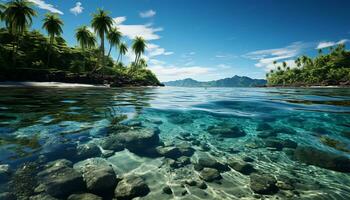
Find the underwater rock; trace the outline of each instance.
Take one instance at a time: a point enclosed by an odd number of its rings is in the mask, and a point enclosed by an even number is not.
[[[254,162],[254,159],[248,156],[244,156],[246,157],[243,157],[243,161],[248,162]]]
[[[191,164],[191,162],[190,158],[185,156],[180,156],[182,157],[179,157],[176,161],[180,167],[187,166],[185,165]]]
[[[266,174],[260,174],[254,173],[250,175],[250,187],[255,193],[262,194],[274,194],[278,192],[278,188],[276,185],[277,181],[273,176]]]
[[[276,137],[277,135],[277,133],[272,131],[262,131],[264,132],[259,132],[257,135],[257,137],[262,138]]]
[[[30,197],[29,200],[60,200],[49,195],[43,193],[41,194],[40,194],[33,196]],[[0,199],[2,200],[1,197]]]
[[[164,186],[166,187],[163,187],[162,191],[164,192],[162,193],[168,194],[169,194],[169,195],[173,193],[172,189],[168,186]]]
[[[221,126],[217,125],[215,126],[209,126],[207,130],[210,134],[215,135],[222,137],[229,138],[233,138],[242,137],[246,135],[245,131],[240,128],[236,126],[232,127],[228,127],[224,125]]]
[[[182,155],[179,148],[178,148],[174,146],[170,146],[164,147],[160,146],[156,148],[157,152],[162,156],[163,156],[167,158],[177,159],[178,158]]]
[[[283,142],[282,144],[281,140],[275,139],[265,139],[264,142],[265,142],[265,146],[268,147],[273,148],[279,151],[281,151],[283,148]]]
[[[209,182],[213,182],[213,181],[222,179],[222,178],[219,171],[215,169],[211,168],[203,168],[201,172],[200,173],[200,177],[205,181]]]
[[[286,140],[282,140],[283,147],[286,148],[290,148],[294,149],[297,148],[298,144],[292,140],[288,139],[284,139]]]
[[[0,165],[0,184],[5,182],[9,180],[10,177],[12,172],[10,166],[7,164],[2,164],[4,165]]]
[[[67,200],[102,200],[102,197],[100,197],[90,193],[84,193],[80,194],[73,194],[69,196]]]
[[[250,163],[246,163],[246,162],[242,160],[237,160],[232,158],[228,161],[228,165],[235,170],[245,175],[248,175],[254,172],[255,171],[254,167]]]
[[[115,197],[119,200],[129,200],[138,197],[146,196],[150,191],[149,187],[148,186],[141,177],[134,175],[129,175],[121,180],[117,185],[116,189],[115,190]]]
[[[182,155],[183,156],[191,157],[194,153],[195,151],[191,146],[191,145],[185,142],[178,144],[175,146],[178,148]]]
[[[48,160],[49,161],[53,161],[59,159],[65,158],[66,159],[71,159],[76,157],[77,151],[77,144],[74,142],[61,141],[64,139],[54,138],[55,139],[49,138],[46,142],[42,147],[43,150],[42,150],[41,154],[45,156]]]
[[[125,149],[124,144],[118,139],[120,138],[115,135],[111,135],[107,137],[103,138],[100,144],[102,148],[106,150],[121,151]]]
[[[196,186],[197,184],[198,183],[194,180],[186,180],[185,183],[186,184],[190,186]]]
[[[295,151],[294,154],[294,159],[299,161],[310,165],[314,165],[319,167],[328,169],[341,172],[350,172],[350,159],[344,156],[329,152],[324,151],[314,148],[307,146],[302,147],[298,146]]]
[[[274,129],[267,123],[259,123],[256,129],[256,131],[264,131]]]
[[[77,159],[79,160],[83,160],[88,158],[97,157],[101,156],[101,151],[99,147],[94,143],[91,143],[93,142],[81,145],[80,144],[77,148]]]
[[[86,184],[88,190],[95,194],[104,194],[113,193],[113,191],[117,184],[117,177],[112,167],[111,166],[105,159],[101,158],[91,158],[86,160],[85,160],[75,164],[73,169],[75,169],[83,174],[83,177]]]
[[[110,150],[103,150],[102,155],[103,158],[107,158],[110,157],[114,155],[114,151]]]
[[[222,172],[223,171],[229,171],[230,169],[225,165],[219,162],[215,159],[211,157],[207,156],[205,157],[200,157],[198,160],[198,165],[199,165],[203,168],[210,168],[217,169],[217,170]]]
[[[15,194],[14,196],[13,194],[8,192],[3,192],[5,193],[0,193],[0,200],[16,200]],[[32,200],[31,198],[30,200]]]
[[[188,115],[181,113],[173,113],[169,115],[168,116],[168,121],[174,124],[179,124],[192,123],[193,121],[192,117]]]
[[[45,191],[50,195],[54,197],[60,198],[64,198],[73,193],[84,191],[86,187],[81,174],[69,166],[66,161],[62,160],[58,160],[57,162],[53,162],[48,165],[44,170],[38,173],[38,177],[40,182],[45,186]]]
[[[145,128],[143,129],[133,129],[125,132],[121,132],[113,134],[106,138],[101,141],[101,147],[104,149],[117,151],[121,151],[125,148],[134,153],[139,154],[145,154],[150,155],[155,153],[154,148],[159,145],[159,134],[158,136],[159,130],[157,129]]]
[[[203,181],[198,184],[198,188],[203,189],[207,189],[207,184]]]
[[[321,135],[320,140],[323,144],[338,150],[341,151],[350,153],[350,148],[347,147],[346,143],[343,142],[329,137],[327,136],[322,136]]]

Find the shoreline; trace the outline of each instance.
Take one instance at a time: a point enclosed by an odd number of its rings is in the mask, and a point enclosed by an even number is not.
[[[26,81],[3,81],[5,82],[0,82],[0,88],[15,87],[46,87],[65,88],[74,88],[78,87],[91,88],[110,88],[110,85],[106,84],[107,85],[97,84],[88,84],[76,83],[56,82],[46,82]]]

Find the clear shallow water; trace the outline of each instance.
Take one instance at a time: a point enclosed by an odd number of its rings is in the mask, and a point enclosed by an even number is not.
[[[225,164],[230,158],[241,159],[248,156],[255,160],[251,163],[258,172],[271,174],[277,177],[286,177],[293,182],[293,190],[281,190],[267,198],[316,199],[350,199],[350,174],[312,163],[293,157],[294,148],[281,147],[276,141],[294,141],[300,147],[309,147],[349,159],[350,145],[350,89],[288,89],[266,88],[164,88],[119,89],[87,88],[0,88],[0,164],[9,164],[13,174],[16,169],[26,163],[33,162],[42,164],[62,157],[78,162],[62,152],[70,145],[79,145],[91,142],[98,143],[110,134],[111,121],[117,117],[121,118],[120,124],[127,127],[158,128],[161,141],[168,145],[175,145],[185,142],[190,144],[196,151],[191,157],[192,164],[175,169],[165,166],[163,157],[152,158],[132,153],[127,150],[115,152],[108,160],[120,176],[126,174],[135,173],[143,176],[151,191],[144,199],[164,198],[205,199],[234,199],[259,197],[251,190],[249,176],[234,170],[221,172],[223,178],[220,183],[208,183],[208,189],[203,190],[185,185],[187,195],[182,194],[181,182],[194,178],[200,180],[198,172],[192,166],[200,157],[210,156]],[[239,137],[228,137],[210,132],[211,127],[231,128],[237,127],[246,134]],[[166,196],[160,189],[165,185],[170,185],[175,193],[171,196]],[[12,192],[13,188],[7,188],[10,182],[6,181],[0,185],[0,190]],[[184,133],[190,134],[190,139],[183,138]],[[343,168],[350,167],[346,164]]]

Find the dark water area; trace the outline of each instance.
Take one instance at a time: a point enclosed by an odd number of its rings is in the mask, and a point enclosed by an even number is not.
[[[350,88],[310,88],[306,89],[268,88],[180,88],[173,87],[155,88],[130,88],[120,89],[98,88],[36,88],[0,88],[0,199],[134,199],[277,199],[350,199]]]

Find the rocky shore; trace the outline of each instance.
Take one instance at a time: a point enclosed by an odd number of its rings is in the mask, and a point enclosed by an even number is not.
[[[133,77],[125,75],[113,75],[91,74],[79,74],[69,73],[62,71],[53,71],[42,69],[31,69],[22,68],[18,69],[2,69],[0,76],[0,82],[9,82],[7,81],[18,82],[30,81],[37,82],[51,82],[74,83],[81,84],[104,85],[109,85],[112,87],[143,86],[164,86],[158,80],[138,79],[134,79]]]

